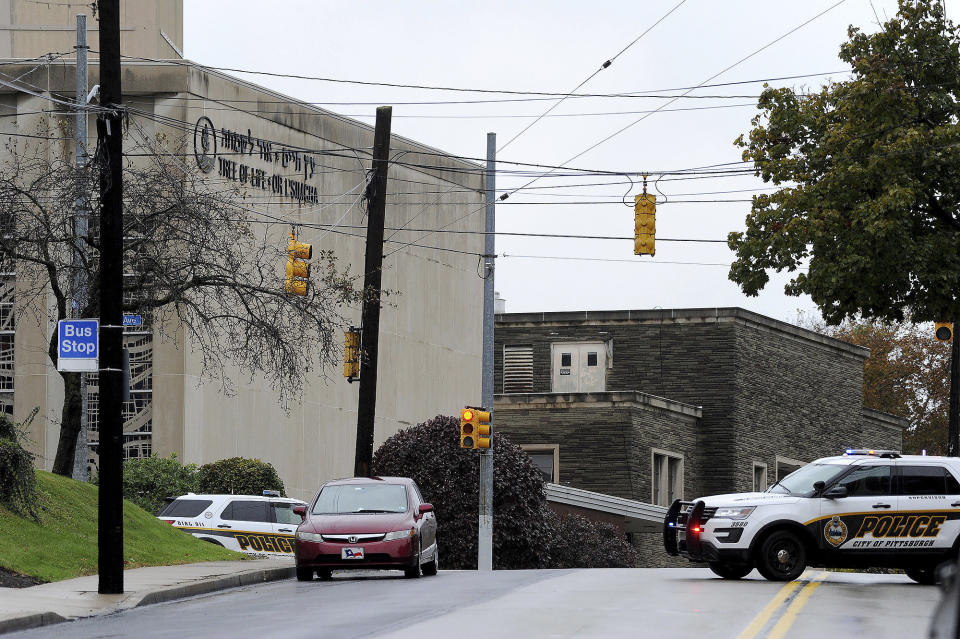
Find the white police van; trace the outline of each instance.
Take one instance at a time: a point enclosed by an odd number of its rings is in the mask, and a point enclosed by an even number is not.
[[[190,493],[173,499],[157,514],[158,518],[202,540],[217,544],[232,550],[263,557],[293,557],[295,531],[303,519],[292,511],[296,505],[307,506],[303,501],[280,497],[278,491],[264,491],[262,496],[197,494]]]
[[[851,568],[882,567],[901,568],[918,583],[934,583],[936,566],[957,556],[960,530],[960,457],[903,456],[893,451],[849,449],[841,456],[818,459],[785,477],[761,493],[741,493],[705,497],[692,501],[675,501],[668,510],[662,533],[667,553],[706,563],[715,574],[727,579],[741,579],[755,567],[768,580],[787,581],[797,578],[808,565]]]

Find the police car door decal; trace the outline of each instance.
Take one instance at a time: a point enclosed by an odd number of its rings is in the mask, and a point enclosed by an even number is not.
[[[833,498],[820,498],[820,517],[807,523],[818,537],[821,547],[827,550],[855,551],[873,548],[873,534],[877,527],[871,528],[867,522],[895,511],[898,498],[893,494],[892,464],[859,465],[833,485],[846,488],[848,496]],[[890,524],[885,524],[887,531]]]

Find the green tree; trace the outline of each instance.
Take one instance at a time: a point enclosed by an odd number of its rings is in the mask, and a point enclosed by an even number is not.
[[[198,490],[197,466],[193,464],[182,465],[173,453],[167,458],[156,456],[125,461],[123,465],[123,497],[147,511],[155,514],[164,506],[167,497],[175,497]]]
[[[944,18],[942,3],[932,0],[900,0],[898,14],[871,35],[851,26],[838,56],[852,67],[852,79],[830,83],[813,92],[766,88],[760,97],[752,131],[735,141],[761,178],[779,188],[772,193],[754,197],[745,232],[730,233],[729,246],[737,253],[729,275],[747,295],[756,295],[769,280],[768,269],[794,273],[785,290],[790,295],[809,294],[829,324],[859,316],[901,321],[908,316],[918,322],[960,317],[960,241],[960,102],[960,52],[957,28]]]
[[[906,418],[910,424],[904,433],[903,452],[918,454],[925,449],[930,454],[945,454],[948,428],[950,344],[934,340],[931,325],[906,322],[896,324],[870,320],[847,320],[836,326],[827,326],[817,321],[800,321],[805,327],[847,342],[868,348],[871,353],[864,366],[863,402],[866,407]]]
[[[276,490],[285,496],[284,484],[272,464],[255,459],[235,457],[212,462],[201,466],[198,472],[198,490],[203,493],[218,494],[259,495],[265,490]]]

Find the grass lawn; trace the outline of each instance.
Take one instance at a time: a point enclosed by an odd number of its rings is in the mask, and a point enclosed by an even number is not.
[[[97,486],[37,470],[38,486],[42,494],[37,511],[39,522],[20,516],[0,507],[0,567],[46,581],[54,581],[97,573]],[[203,561],[243,559],[247,556],[197,539],[157,519],[151,514],[124,500],[124,568],[191,563]]]

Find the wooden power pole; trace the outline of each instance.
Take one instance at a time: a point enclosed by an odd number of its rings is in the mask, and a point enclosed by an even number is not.
[[[374,139],[372,177],[367,186],[368,211],[362,316],[361,348],[357,430],[354,475],[360,477],[369,476],[372,462],[376,401],[378,347],[386,196],[392,108],[386,106],[377,108]]]

